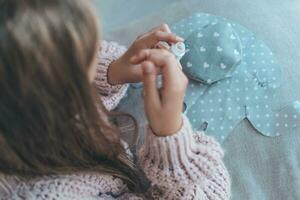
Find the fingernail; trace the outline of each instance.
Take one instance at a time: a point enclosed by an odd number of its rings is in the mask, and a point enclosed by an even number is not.
[[[157,45],[158,48],[160,49],[164,49],[169,50],[170,47],[168,43],[164,42],[159,42]]]
[[[176,36],[176,40],[180,41],[181,42],[185,41],[184,40],[182,37],[178,36]]]

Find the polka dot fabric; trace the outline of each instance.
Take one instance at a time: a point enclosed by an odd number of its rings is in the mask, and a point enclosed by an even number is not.
[[[238,36],[235,32],[230,23],[228,23],[224,20],[223,22],[220,21],[219,23],[213,22],[209,23],[198,29],[194,30],[188,38],[186,39],[185,44],[189,50],[185,54],[181,60],[184,72],[192,79],[198,81],[202,82],[206,84],[210,84],[225,78],[231,77],[234,70],[240,63],[242,59],[242,52],[241,43]]]
[[[288,132],[299,124],[300,114],[300,102],[295,102],[282,108],[274,106],[273,101],[276,89],[281,85],[281,69],[269,48],[252,33],[242,26],[227,20],[223,18],[203,13],[197,13],[189,17],[180,21],[172,26],[172,31],[186,39],[185,43],[189,45],[195,44],[193,40],[204,36],[203,31],[206,26],[211,26],[222,27],[217,24],[226,24],[232,28],[236,34],[232,34],[223,39],[232,40],[234,45],[238,39],[241,44],[241,50],[224,47],[224,41],[216,40],[220,43],[201,43],[212,46],[207,47],[198,43],[198,48],[194,47],[188,50],[195,52],[187,52],[194,57],[184,57],[181,61],[184,68],[188,70],[187,75],[190,80],[185,99],[186,108],[185,112],[195,129],[205,130],[210,135],[214,136],[218,141],[223,142],[228,135],[240,121],[247,118],[257,131],[266,136],[277,136]],[[238,65],[228,78],[224,72],[223,78],[219,76],[216,81],[211,83],[195,79],[199,70],[196,68],[209,68],[211,62],[219,67],[216,73],[224,67],[224,63],[215,64],[218,61],[228,59],[228,53],[229,49],[231,54],[241,55],[241,60]],[[211,59],[204,62],[200,59],[204,50],[215,49],[211,54],[222,53],[218,58],[211,57]],[[222,30],[218,29],[218,31],[210,31],[210,38],[218,38],[222,37]],[[228,29],[224,29],[225,33],[228,33]],[[205,77],[207,81],[210,77]]]

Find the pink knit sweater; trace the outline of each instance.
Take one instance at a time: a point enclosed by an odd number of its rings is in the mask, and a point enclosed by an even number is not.
[[[183,116],[184,122],[182,127],[176,135],[165,137],[158,137],[153,134],[150,129],[146,129],[146,135],[144,143],[138,155],[139,161],[143,170],[148,178],[152,183],[152,187],[151,192],[153,199],[187,200],[192,199],[203,200],[225,200],[230,198],[230,180],[229,175],[222,161],[223,152],[219,144],[212,138],[201,132],[193,132],[192,128],[187,118]],[[25,181],[17,177],[0,175],[0,199],[39,199],[43,200],[48,199],[62,199],[67,200],[84,199],[88,200],[97,199],[140,199],[128,191],[127,187],[121,179],[112,176],[91,172],[82,172],[82,173],[54,176],[46,176]],[[107,70],[110,63],[124,53],[125,48],[113,43],[103,41],[99,56],[97,75],[95,82],[96,83],[103,102],[107,109],[111,110],[116,106],[125,94],[128,87],[127,85],[121,85],[113,86],[107,83]]]

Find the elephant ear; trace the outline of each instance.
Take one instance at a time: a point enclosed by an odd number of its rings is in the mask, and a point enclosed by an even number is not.
[[[234,30],[229,22],[220,20],[217,22],[213,22],[206,25],[199,30],[199,29],[191,33],[191,35],[186,39],[185,44],[189,51],[185,54],[181,60],[181,64],[186,75],[191,79],[201,82],[205,84],[211,84],[215,82],[232,76],[232,74],[237,66],[241,63],[242,57],[242,52],[241,43],[239,37]]]
[[[300,121],[300,101],[296,101],[291,104],[286,106],[281,109],[273,111],[270,107],[266,106],[269,104],[262,104],[254,106],[253,109],[249,109],[248,112],[249,112],[247,117],[255,129],[263,135],[272,137],[281,135],[285,133],[289,133],[291,129],[295,128],[299,125]]]
[[[268,120],[266,116],[273,116],[277,115],[273,111],[280,107],[274,100],[276,90],[280,87],[282,71],[273,54],[264,42],[260,40],[250,31],[246,28],[240,25],[220,17],[202,13],[195,13],[195,14],[178,22],[171,27],[172,31],[185,38],[185,42],[186,46],[189,50],[181,60],[184,71],[190,79],[188,88],[186,93],[185,100],[187,107],[186,114],[195,128],[204,129],[208,135],[214,136],[219,142],[223,142],[229,134],[243,119],[247,118],[260,133],[264,135],[276,135],[276,131],[267,128],[268,123],[273,125],[273,121]],[[258,113],[265,118],[260,120],[255,118]],[[261,107],[266,106],[269,108],[261,109],[256,109],[257,104]],[[262,115],[269,112],[269,115]]]

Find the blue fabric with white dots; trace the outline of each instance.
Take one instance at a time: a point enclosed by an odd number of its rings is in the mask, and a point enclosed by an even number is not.
[[[281,85],[281,69],[269,48],[252,33],[242,26],[231,22],[223,18],[203,13],[197,13],[189,17],[180,21],[172,26],[172,31],[186,39],[186,43],[189,50],[181,61],[183,68],[190,80],[185,99],[186,107],[185,112],[195,129],[205,130],[208,134],[214,136],[221,143],[240,121],[247,118],[257,131],[266,136],[277,136],[289,132],[289,129],[295,127],[299,124],[300,114],[300,102],[296,102],[282,108],[273,104],[274,96],[274,91]],[[222,70],[227,70],[224,66],[234,69],[233,73],[228,76],[228,71],[222,72]],[[237,47],[241,42],[241,50]],[[241,54],[241,60],[237,57]]]
[[[242,57],[242,51],[241,42],[238,36],[235,32],[230,23],[228,23],[224,20],[217,23],[213,22],[207,24],[202,27],[199,27],[186,38],[185,45],[188,50],[181,60],[182,65],[186,67],[182,68],[189,78],[206,84],[210,84],[223,79],[231,77],[236,67],[241,63]]]
[[[185,98],[186,109],[184,112],[190,120],[191,123],[196,130],[204,130],[207,134],[212,136],[217,140],[222,143],[233,129],[243,120],[247,119],[258,132],[265,136],[278,136],[291,131],[289,130],[299,125],[300,113],[300,102],[296,101],[286,105],[278,105],[275,101],[276,98],[275,91],[281,84],[281,68],[276,61],[273,54],[267,46],[252,33],[244,27],[229,21],[223,18],[203,13],[197,13],[180,21],[172,26],[172,31],[186,39],[185,43],[188,47],[194,45],[181,60],[184,71],[190,79]],[[138,120],[145,118],[143,111],[142,83],[132,84],[128,92],[128,96],[124,98],[119,106],[120,110],[125,111],[131,114]],[[211,33],[210,39],[199,45],[199,36],[203,35]],[[218,69],[218,75],[203,70],[205,61],[210,66],[205,68]],[[203,46],[203,44],[209,44],[207,41],[213,41],[210,47]],[[221,62],[228,67],[227,71],[221,67]],[[215,55],[200,55],[205,52],[199,48],[206,48],[205,54]],[[242,55],[241,60],[237,57],[231,58],[238,54]],[[199,51],[194,52],[198,45]],[[218,45],[223,51],[218,51]],[[219,73],[222,69],[226,73]],[[198,40],[194,44],[192,40]],[[219,58],[215,56],[220,53]],[[203,31],[206,27],[208,31]],[[228,33],[233,33],[233,37]]]

